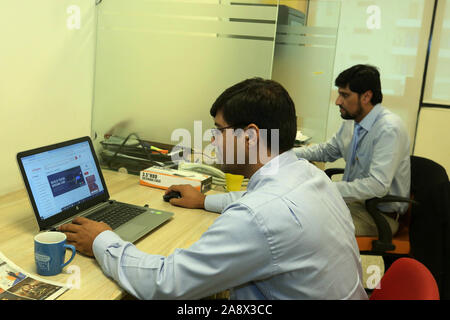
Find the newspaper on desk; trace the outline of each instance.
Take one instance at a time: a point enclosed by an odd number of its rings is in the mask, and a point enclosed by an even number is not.
[[[55,299],[69,289],[69,287],[63,284],[41,279],[35,276],[28,274],[18,267],[8,259],[0,251],[0,300],[51,300]]]

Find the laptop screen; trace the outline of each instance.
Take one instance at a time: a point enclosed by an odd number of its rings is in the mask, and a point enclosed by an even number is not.
[[[37,210],[41,219],[46,220],[61,212],[84,203],[96,197],[104,194],[105,190],[100,177],[94,156],[88,141],[82,141],[69,145],[61,146],[57,148],[21,157],[20,160],[23,167],[23,171],[29,184],[29,188],[33,196]]]

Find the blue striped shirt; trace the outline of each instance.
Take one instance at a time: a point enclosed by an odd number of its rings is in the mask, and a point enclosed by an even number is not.
[[[349,211],[337,189],[329,180],[324,173],[306,161],[297,159],[292,150],[277,156],[279,167],[277,175],[264,175],[261,168],[251,177],[245,193],[231,193],[206,196],[205,207],[210,210],[218,209],[222,213],[196,243],[186,249],[177,249],[168,257],[141,252],[133,244],[123,241],[111,231],[105,231],[95,238],[93,248],[95,256],[105,274],[115,280],[130,293],[141,299],[198,299],[230,288],[231,299],[367,299],[362,283],[362,273],[359,253],[354,233],[354,228]]]

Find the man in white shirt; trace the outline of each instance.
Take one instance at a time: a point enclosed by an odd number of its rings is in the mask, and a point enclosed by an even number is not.
[[[197,242],[187,249],[177,249],[167,257],[140,252],[133,244],[123,241],[104,224],[81,218],[61,227],[67,238],[81,252],[95,257],[106,275],[112,278],[133,295],[142,299],[197,299],[228,289],[232,299],[367,299],[362,283],[362,273],[359,254],[350,213],[338,191],[323,172],[305,160],[298,160],[292,149],[296,133],[296,120],[295,107],[285,88],[273,81],[256,78],[243,81],[225,90],[214,103],[210,112],[214,119],[216,127],[213,131],[213,141],[223,159],[233,159],[227,166],[229,172],[243,174],[250,179],[245,193],[236,193],[234,197],[217,195],[208,197],[220,199],[222,213]],[[180,191],[182,198],[170,200],[172,204],[189,207],[202,207],[206,206],[205,197],[191,186],[172,186],[172,190]],[[278,137],[269,135],[272,139],[264,139],[264,130],[279,132]],[[241,146],[245,152],[240,157],[237,151]]]
[[[334,183],[349,206],[354,222],[356,236],[377,236],[377,229],[375,223],[365,207],[364,200],[376,197],[382,197],[388,194],[405,197],[409,197],[410,187],[410,142],[404,123],[399,117],[382,106],[382,95],[379,71],[374,67],[369,65],[355,65],[341,73],[335,80],[339,95],[336,102],[340,109],[341,117],[345,120],[338,131],[328,142],[306,147],[296,148],[295,152],[298,157],[313,161],[332,162],[340,158],[344,158],[346,162],[345,171],[342,181]],[[394,235],[398,229],[398,216],[406,211],[408,205],[404,203],[379,204],[379,208],[383,213]]]

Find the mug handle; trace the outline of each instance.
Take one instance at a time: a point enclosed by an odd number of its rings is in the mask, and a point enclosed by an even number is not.
[[[76,252],[75,246],[71,245],[64,244],[64,248],[68,248],[72,250],[72,255],[68,261],[61,266],[61,268],[63,268],[71,262],[75,256]]]

